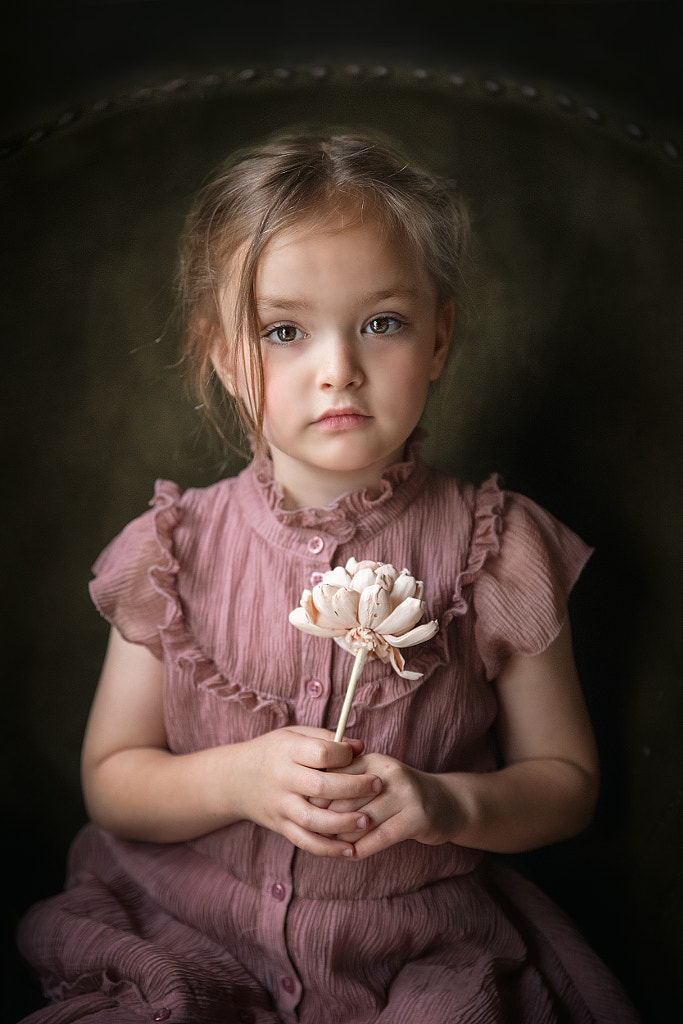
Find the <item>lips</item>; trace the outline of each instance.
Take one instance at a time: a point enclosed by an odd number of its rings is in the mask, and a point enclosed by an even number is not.
[[[370,417],[359,410],[352,407],[346,407],[338,409],[330,409],[323,413],[315,422],[316,425],[325,430],[341,430],[352,429],[368,421]]]

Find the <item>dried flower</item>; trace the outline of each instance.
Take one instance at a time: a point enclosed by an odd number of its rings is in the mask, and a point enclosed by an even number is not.
[[[290,613],[289,620],[297,628],[312,635],[329,637],[351,654],[365,648],[366,655],[390,664],[400,677],[411,680],[420,678],[421,673],[406,671],[401,649],[426,641],[438,631],[438,621],[417,625],[426,610],[423,600],[424,586],[405,569],[399,571],[392,565],[369,561],[358,562],[351,557],[345,566],[338,566],[324,574],[321,582],[311,590],[304,590],[299,607]]]

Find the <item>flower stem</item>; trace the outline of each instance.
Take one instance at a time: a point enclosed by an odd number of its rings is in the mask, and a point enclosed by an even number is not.
[[[335,742],[340,742],[343,737],[347,721],[351,708],[357,683],[365,663],[368,651],[366,647],[360,646],[357,651],[346,694],[344,703],[335,736]]]

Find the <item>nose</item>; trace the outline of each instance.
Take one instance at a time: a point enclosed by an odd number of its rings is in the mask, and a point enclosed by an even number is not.
[[[359,351],[354,340],[339,333],[335,333],[326,338],[324,348],[321,355],[321,361],[319,373],[320,386],[326,390],[340,391],[352,388],[359,388],[363,381],[364,375]]]

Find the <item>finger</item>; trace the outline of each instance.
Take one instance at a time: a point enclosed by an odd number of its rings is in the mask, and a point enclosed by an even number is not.
[[[367,757],[360,755],[353,758],[353,760],[347,764],[334,769],[337,773],[349,776],[356,775],[361,775],[371,770]]]
[[[301,793],[309,799],[335,801],[361,801],[366,803],[378,796],[382,790],[382,781],[376,776],[369,775],[351,776],[331,773],[311,772],[302,782]],[[347,809],[356,809],[351,806]]]
[[[326,805],[329,809],[337,813],[357,812],[361,810],[367,810],[368,801],[368,797],[360,797],[355,799],[343,799],[327,802]],[[318,807],[323,805],[312,800]]]
[[[289,829],[283,833],[294,845],[303,850],[317,856],[336,858],[353,856],[353,845],[334,837],[330,837],[310,832],[291,823]]]
[[[320,798],[312,797],[308,797],[309,801],[316,807],[326,809],[330,807],[331,801]],[[352,807],[344,807],[343,810],[352,810],[357,809]]]
[[[375,827],[364,832],[353,842],[354,855],[352,859],[362,860],[374,855],[410,837],[402,831],[396,816],[388,821],[379,824]],[[340,833],[339,838],[350,836],[353,833]]]
[[[365,745],[363,740],[345,736],[343,742],[335,742],[334,733],[330,731],[301,726],[292,726],[285,729],[290,735],[304,737],[312,743],[304,749],[308,750],[306,763],[313,767],[327,768],[332,767],[343,767],[362,754]],[[309,762],[312,757],[313,763]]]
[[[291,819],[294,824],[300,828],[310,832],[327,836],[336,836],[342,833],[357,833],[362,834],[369,824],[369,816],[364,812],[352,812],[341,814],[331,811],[318,808],[307,801],[301,801],[292,814]]]
[[[354,757],[362,756],[365,746],[364,740],[353,738],[345,736],[343,742],[341,743],[350,745],[352,749]]]
[[[319,737],[305,737],[293,753],[294,760],[301,765],[323,771],[345,768],[351,764],[355,757],[354,748],[350,743],[338,743]]]

